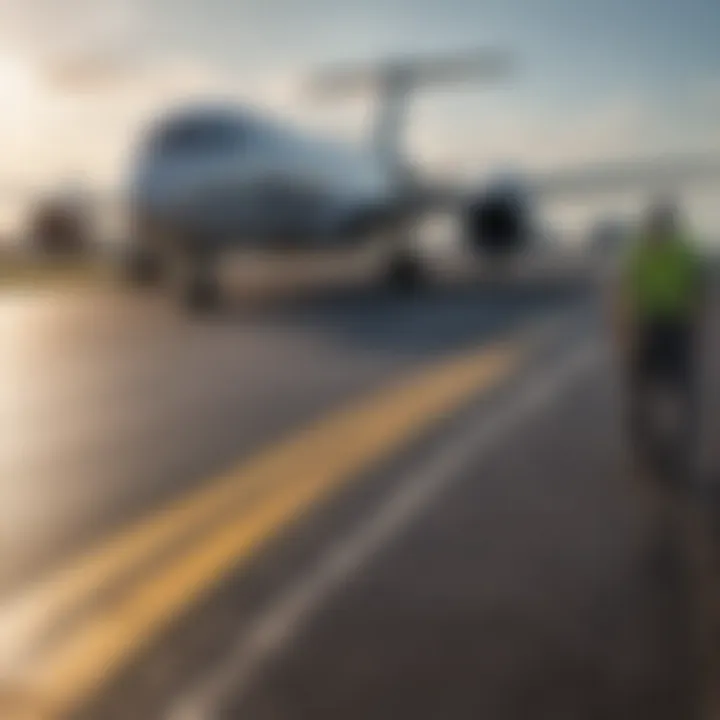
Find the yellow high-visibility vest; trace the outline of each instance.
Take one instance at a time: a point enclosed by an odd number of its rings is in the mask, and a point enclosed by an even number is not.
[[[641,320],[665,319],[678,320],[691,319],[697,309],[702,289],[702,262],[689,241],[677,236],[658,243],[640,241],[634,246],[627,260],[624,274],[625,288],[634,316]]]

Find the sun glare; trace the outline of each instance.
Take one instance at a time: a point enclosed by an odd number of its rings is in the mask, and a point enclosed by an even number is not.
[[[9,105],[13,105],[30,97],[36,89],[35,77],[31,67],[25,63],[10,57],[0,56],[0,104],[4,109]]]

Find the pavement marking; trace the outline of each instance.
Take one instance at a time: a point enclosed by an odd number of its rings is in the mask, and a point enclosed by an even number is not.
[[[0,292],[21,290],[58,289],[101,286],[109,283],[113,275],[111,267],[87,260],[35,260],[23,258],[0,258]]]
[[[256,552],[259,546],[314,503],[477,395],[510,375],[520,362],[523,342],[498,342],[421,370],[392,387],[320,421],[184,500],[115,538],[95,552],[69,566],[12,604],[17,624],[11,611],[0,613],[6,648],[4,680],[0,678],[0,716],[14,718],[61,718],[92,697],[97,690],[180,615],[208,595],[217,584]],[[36,643],[49,628],[72,619],[70,630],[24,656],[17,653],[23,642]],[[167,553],[170,546],[189,534],[193,541],[179,552]],[[246,507],[242,507],[249,488],[264,491]],[[161,562],[134,577],[139,565],[159,558]]]
[[[437,497],[457,480],[463,468],[471,461],[476,461],[591,369],[601,356],[597,342],[587,342],[548,372],[536,374],[512,400],[479,426],[470,425],[427,464],[410,472],[387,500],[348,537],[332,548],[309,574],[302,577],[243,633],[228,658],[178,700],[166,716],[168,720],[211,720],[221,716],[222,705],[232,698],[236,703],[248,691],[259,670],[281,652],[336,590],[419,517]]]

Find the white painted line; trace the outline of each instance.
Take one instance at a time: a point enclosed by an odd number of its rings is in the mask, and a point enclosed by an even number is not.
[[[419,470],[409,473],[381,507],[346,539],[333,546],[311,571],[303,577],[263,613],[240,637],[227,658],[206,675],[174,704],[166,716],[167,720],[210,720],[216,717],[223,704],[231,698],[236,701],[248,691],[258,671],[282,651],[313,615],[343,583],[404,530],[445,490],[461,477],[462,470],[471,462],[478,460],[534,414],[555,399],[602,358],[598,341],[586,341],[548,371],[536,373],[526,380],[511,399],[479,425],[471,424]]]

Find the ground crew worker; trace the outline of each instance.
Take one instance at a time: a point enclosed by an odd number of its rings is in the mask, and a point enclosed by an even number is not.
[[[671,201],[663,200],[652,204],[641,231],[621,267],[619,295],[619,317],[628,370],[629,418],[633,448],[644,461],[654,439],[649,436],[647,398],[655,380],[659,378],[671,384],[683,406],[683,447],[686,460],[690,460],[698,432],[697,381],[698,371],[697,344],[705,302],[705,283],[703,267],[698,252],[681,228],[677,209]]]

